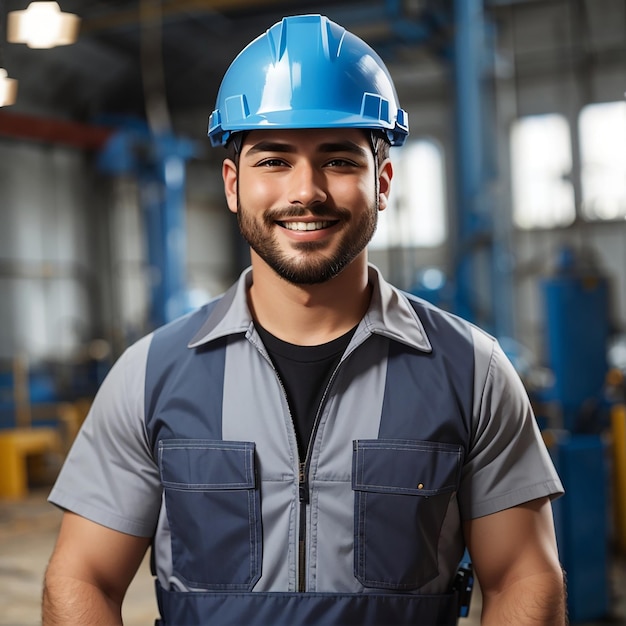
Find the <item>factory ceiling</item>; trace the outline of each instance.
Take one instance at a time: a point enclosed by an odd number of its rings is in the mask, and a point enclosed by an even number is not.
[[[243,46],[289,13],[323,13],[365,39],[379,52],[391,70],[402,101],[406,96],[442,102],[441,89],[447,89],[453,28],[451,16],[454,0],[58,0],[62,10],[76,14],[82,19],[77,43],[50,49],[32,49],[6,40],[6,25],[8,12],[26,9],[31,0],[0,0],[0,67],[5,67],[10,77],[19,80],[17,103],[0,111],[0,118],[11,113],[95,124],[121,116],[146,117],[151,124],[179,131],[179,120],[194,117],[193,134],[206,124],[224,71]],[[484,0],[485,10],[494,21],[517,23],[530,35],[516,37],[517,44],[525,55],[515,59],[517,79],[524,77],[524,71],[567,71],[574,61],[582,71],[595,61],[623,66],[624,0]],[[499,58],[501,70],[510,60]],[[552,63],[547,54],[553,49]],[[534,14],[534,20],[523,19]]]
[[[395,63],[409,71],[416,67],[416,59],[422,56],[424,71],[430,71],[439,64],[437,48],[445,38],[447,26],[440,11],[448,2],[424,0],[390,2],[383,0],[294,0],[290,2],[265,0],[142,0],[138,1],[58,0],[62,10],[81,16],[79,40],[72,45],[40,50],[6,41],[5,26],[8,12],[26,9],[30,0],[6,0],[0,14],[2,25],[0,66],[7,68],[9,76],[19,81],[18,99],[11,111],[36,115],[50,115],[89,122],[111,116],[128,115],[160,119],[160,123],[199,110],[209,113],[225,70],[242,47],[285,15],[296,13],[322,13],[360,35],[375,47],[389,64]]]

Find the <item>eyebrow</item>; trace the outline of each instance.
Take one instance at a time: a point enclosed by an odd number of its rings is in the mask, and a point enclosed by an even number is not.
[[[368,153],[367,151],[357,144],[348,140],[343,141],[322,143],[317,146],[316,151],[329,154],[342,152],[354,154],[361,157],[366,158]],[[297,153],[297,147],[288,143],[272,141],[260,141],[249,148],[246,155],[252,155],[264,152],[289,153]]]

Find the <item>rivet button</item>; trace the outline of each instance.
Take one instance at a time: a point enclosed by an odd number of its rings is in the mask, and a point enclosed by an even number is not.
[[[419,483],[417,486],[418,489],[423,489],[424,486],[423,483]]]

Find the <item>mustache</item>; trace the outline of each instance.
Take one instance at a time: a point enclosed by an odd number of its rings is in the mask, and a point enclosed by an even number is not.
[[[333,207],[326,205],[317,205],[310,207],[299,205],[293,205],[281,208],[266,211],[264,215],[264,221],[268,223],[301,217],[315,217],[321,220],[346,220],[350,218],[351,214],[349,211],[340,207]]]

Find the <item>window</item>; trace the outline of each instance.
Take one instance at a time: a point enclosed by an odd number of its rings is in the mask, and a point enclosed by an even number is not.
[[[581,213],[584,218],[606,220],[626,218],[626,102],[610,102],[590,105],[583,108],[579,117],[579,126],[581,153],[581,180],[582,194]]]
[[[511,130],[511,161],[513,204],[513,220],[516,226],[524,229],[557,227],[570,225],[575,220],[575,197],[571,180],[572,158],[569,125],[564,116],[555,114],[522,117],[514,123]]]
[[[430,140],[422,139],[408,142],[401,148],[391,148],[391,155],[394,173],[388,209],[379,214],[378,229],[369,246],[373,249],[382,249],[396,247],[432,247],[442,244],[446,237],[444,165],[442,152],[438,144]]]

